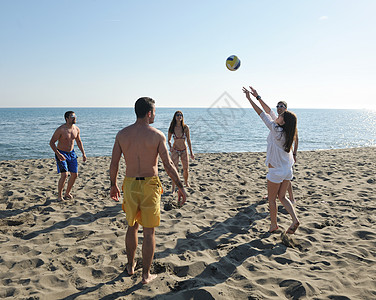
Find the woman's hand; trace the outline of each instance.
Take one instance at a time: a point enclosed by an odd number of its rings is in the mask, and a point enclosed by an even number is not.
[[[259,96],[257,92],[253,87],[249,86],[249,87],[251,91],[250,93],[256,98]]]
[[[250,95],[250,91],[248,91],[244,86],[243,89],[242,89],[245,94],[247,99],[250,100],[251,100]]]
[[[192,152],[191,155],[190,155],[192,160],[196,159],[195,158],[194,154]]]

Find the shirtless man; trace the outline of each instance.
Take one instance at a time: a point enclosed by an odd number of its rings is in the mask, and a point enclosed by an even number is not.
[[[180,206],[184,204],[186,200],[186,194],[176,169],[168,153],[166,145],[166,138],[162,132],[150,126],[154,122],[155,114],[155,101],[149,97],[144,97],[137,100],[135,104],[135,110],[137,119],[135,123],[119,131],[116,137],[113,149],[110,170],[110,174],[111,186],[110,195],[113,200],[119,201],[120,191],[117,185],[117,180],[120,158],[123,153],[126,165],[126,172],[123,184],[123,192],[124,198],[122,207],[125,212],[128,225],[125,241],[128,261],[126,267],[128,274],[133,275],[135,271],[135,255],[138,242],[138,232],[139,224],[143,225],[142,266],[143,264],[142,277],[142,283],[146,284],[156,278],[157,274],[150,274],[150,270],[155,249],[155,227],[159,226],[160,218],[160,199],[163,190],[158,175],[158,154],[160,157],[166,171],[178,188],[178,205]]]
[[[78,147],[82,153],[84,163],[86,160],[86,156],[80,136],[80,129],[75,125],[76,121],[76,114],[72,111],[67,111],[64,116],[66,121],[66,123],[57,128],[50,141],[50,146],[55,153],[55,157],[57,164],[57,170],[61,175],[58,184],[58,200],[67,199],[72,199],[73,197],[70,193],[74,183],[78,175],[78,171],[77,156],[74,150],[74,141],[76,141]],[[66,180],[68,176],[68,172],[70,172],[70,176],[64,198],[63,199],[62,193]],[[58,141],[58,144],[56,148],[56,141]]]

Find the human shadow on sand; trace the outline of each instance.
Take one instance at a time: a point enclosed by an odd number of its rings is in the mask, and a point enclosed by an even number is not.
[[[269,237],[271,233],[265,232],[257,232],[257,230],[253,230],[259,237],[247,243],[236,245],[235,236],[239,234],[247,234],[257,220],[263,219],[268,216],[268,212],[257,212],[256,207],[267,202],[263,200],[249,206],[240,208],[237,214],[223,222],[215,222],[213,226],[204,228],[200,231],[195,233],[188,233],[185,239],[178,239],[175,249],[167,249],[156,254],[156,258],[161,258],[166,257],[171,254],[182,254],[186,251],[200,251],[208,249],[214,250],[227,248],[230,251],[218,261],[207,265],[203,271],[193,278],[176,282],[174,286],[170,286],[171,291],[167,293],[155,296],[153,299],[174,299],[179,296],[182,299],[204,299],[200,297],[205,294],[205,299],[214,299],[212,295],[202,288],[213,286],[225,282],[232,274],[244,261],[250,257],[261,255],[268,257],[278,254],[279,255],[285,252],[287,248],[286,245],[267,242],[265,238]],[[171,270],[177,277],[184,277],[188,276],[189,266],[174,266],[167,263],[166,269]],[[226,236],[217,242],[216,241],[220,236],[226,234]]]
[[[46,199],[46,201],[42,204],[37,204],[28,208],[24,209],[16,209],[12,210],[10,209],[4,210],[0,210],[0,219],[3,219],[9,217],[15,216],[23,213],[32,211],[37,210],[39,211],[42,210],[47,207],[53,203],[58,203],[58,200],[56,199],[52,200],[50,199]]]
[[[62,300],[71,300],[75,299],[80,296],[93,292],[106,285],[112,285],[121,280],[125,277],[129,277],[129,276],[125,269],[122,273],[121,273],[115,278],[109,281],[104,283],[100,283],[95,286],[86,288],[81,291],[61,299]],[[121,292],[116,292],[110,295],[105,295],[107,296],[100,298],[104,300],[115,299],[119,297],[123,297],[126,296],[143,287],[143,285],[140,281],[139,283]]]
[[[281,254],[286,251],[286,247],[281,244],[276,246],[274,243],[267,243],[263,238],[271,235],[264,232],[259,233],[261,237],[247,243],[236,246],[232,244],[233,238],[239,234],[246,234],[252,227],[255,221],[266,217],[268,213],[260,213],[255,210],[257,206],[266,202],[261,200],[259,203],[240,208],[235,216],[229,218],[223,222],[215,222],[213,226],[204,228],[200,231],[195,233],[188,233],[186,239],[180,239],[174,249],[167,249],[162,252],[156,253],[156,258],[166,257],[172,253],[178,254],[182,254],[187,251],[199,251],[207,249],[215,249],[227,247],[231,250],[217,262],[212,263],[206,266],[204,270],[200,274],[193,278],[175,283],[176,284],[170,287],[171,291],[167,293],[155,296],[153,299],[165,299],[169,298],[173,299],[178,294],[188,299],[214,299],[207,290],[201,289],[207,286],[213,286],[227,280],[240,264],[250,257],[260,255],[269,256],[277,254]],[[171,264],[166,264],[155,261],[152,266],[153,272],[158,274],[166,272],[172,272],[179,277],[184,277],[188,274],[183,270],[189,270],[189,266],[174,266]],[[128,276],[124,270],[120,275],[108,282],[99,284],[95,286],[86,288],[80,292],[68,296],[63,300],[74,299],[78,297],[95,291],[108,284],[113,284],[123,278]],[[115,292],[102,298],[102,300],[115,299],[129,295],[143,286],[140,282],[127,290]],[[224,234],[228,234],[229,229],[231,233],[222,239],[222,243],[217,244],[214,240]]]
[[[262,237],[269,236],[264,234],[260,237],[250,242],[235,246],[224,256],[218,261],[207,265],[203,271],[193,278],[181,281],[177,281],[175,284],[170,286],[171,291],[167,293],[161,294],[154,297],[151,299],[216,299],[204,288],[217,285],[222,283],[229,279],[238,266],[242,265],[248,258],[260,255],[267,257],[274,255],[279,255],[286,252],[287,247],[281,244],[277,244],[268,242]],[[184,277],[188,276],[189,265],[184,268],[184,266],[174,267],[170,268],[175,275],[179,277]],[[253,271],[257,268],[251,264],[247,268],[252,271]],[[205,293],[205,298],[200,297]],[[185,272],[180,271],[185,269]]]
[[[93,214],[94,213],[87,212],[79,216],[75,217],[68,218],[67,220],[58,222],[52,226],[39,230],[27,234],[22,237],[23,240],[29,240],[41,234],[51,232],[55,230],[61,229],[71,225],[77,226],[81,225],[85,225],[91,223],[100,218],[113,217],[117,216],[121,210],[121,204],[118,204],[114,206],[105,206],[102,210],[98,212]]]
[[[217,249],[232,243],[235,236],[239,234],[246,234],[252,227],[255,221],[266,218],[268,216],[268,212],[259,212],[256,210],[257,206],[265,203],[265,200],[261,200],[249,206],[239,208],[237,214],[222,222],[216,222],[210,226],[204,227],[199,231],[192,234],[189,230],[186,234],[186,238],[179,238],[174,249],[168,248],[161,252],[156,252],[155,258],[164,258],[172,254],[183,254],[186,250],[195,251],[200,251],[208,249]],[[215,241],[223,235],[227,235],[218,241]]]

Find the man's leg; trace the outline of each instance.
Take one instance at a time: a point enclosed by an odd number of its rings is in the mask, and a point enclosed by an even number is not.
[[[67,179],[68,174],[67,172],[63,172],[62,171],[61,176],[58,183],[58,199],[60,202],[63,198],[62,195],[62,191],[65,184],[66,179]]]
[[[143,230],[144,240],[143,238],[142,252],[143,262],[142,283],[146,284],[150,282],[158,276],[155,274],[150,274],[150,271],[153,257],[155,249],[155,228],[145,228],[144,226]]]
[[[133,275],[134,274],[135,264],[135,255],[138,243],[138,232],[139,224],[136,222],[134,226],[128,226],[128,227],[125,239],[126,249],[128,261],[126,268],[129,275]]]
[[[270,227],[269,232],[272,232],[278,229],[277,216],[277,208],[276,199],[278,194],[279,188],[281,184],[279,183],[274,183],[268,180],[267,182],[268,196],[269,207],[270,213],[271,223]]]
[[[70,193],[71,190],[75,181],[78,176],[78,173],[70,173],[70,177],[68,181],[67,189],[66,190],[65,195],[64,197],[68,199],[72,199],[73,197]]]

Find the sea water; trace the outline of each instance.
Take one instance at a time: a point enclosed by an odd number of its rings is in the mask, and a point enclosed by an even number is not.
[[[81,137],[87,156],[110,156],[117,131],[135,122],[134,108],[0,108],[0,160],[47,158],[55,157],[49,145],[49,141],[57,127],[64,123],[64,113],[68,110],[74,110],[77,116],[77,125],[80,129]],[[167,136],[170,123],[176,110],[181,110],[184,115],[184,120],[190,129],[191,140],[194,153],[243,152],[266,152],[266,139],[269,131],[254,110],[250,108],[222,108],[218,107],[202,108],[157,108],[155,122],[152,126],[160,130]],[[302,109],[290,109],[298,116],[299,151],[325,149],[335,149],[370,146],[376,146],[376,111],[372,110]],[[81,153],[75,145],[76,152],[80,157]]]

